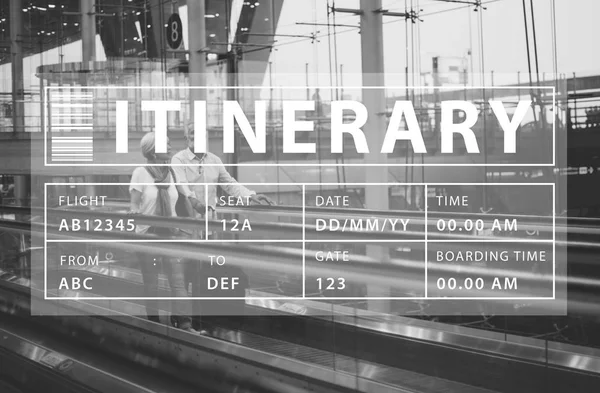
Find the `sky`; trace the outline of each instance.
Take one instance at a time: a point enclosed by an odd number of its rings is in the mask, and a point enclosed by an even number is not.
[[[472,46],[473,69],[476,74],[480,73],[480,36],[483,40],[484,72],[487,76],[486,83],[490,84],[491,70],[495,75],[495,83],[511,83],[518,72],[526,73],[528,68],[522,0],[485,0],[487,10],[483,10],[481,29],[479,25],[479,13],[461,4],[429,0],[383,0],[383,7],[392,11],[404,11],[406,2],[409,8],[422,9],[420,13],[423,21],[412,26],[415,42],[419,36],[420,45],[409,45],[409,52],[414,58],[416,74],[431,71],[432,56],[465,57]],[[305,63],[309,63],[310,74],[326,74],[329,70],[329,57],[333,58],[334,49],[330,52],[328,48],[327,26],[301,26],[295,22],[318,23],[327,23],[327,0],[285,0],[277,29],[278,34],[309,34],[319,30],[320,42],[311,43],[310,39],[298,42],[298,38],[277,37],[276,50],[272,52],[271,59],[274,74],[281,76],[275,80],[275,84],[285,83],[286,74],[305,74]],[[600,53],[597,41],[600,36],[600,0],[554,0],[556,8],[556,61],[559,73],[584,75],[600,72]],[[391,79],[395,73],[404,73],[406,62],[406,39],[404,18],[384,17],[383,42],[386,79]],[[552,0],[533,0],[534,6],[538,56],[540,73],[553,73],[554,67],[553,45]],[[357,29],[336,26],[338,64],[343,65],[344,85],[361,72],[361,57],[360,36]],[[336,24],[358,25],[360,16],[340,13],[336,14]],[[530,1],[526,0],[533,70],[535,70],[533,55],[533,34],[530,11]],[[359,0],[336,0],[336,7],[359,8]],[[329,82],[320,80],[329,76],[310,76],[311,84]]]

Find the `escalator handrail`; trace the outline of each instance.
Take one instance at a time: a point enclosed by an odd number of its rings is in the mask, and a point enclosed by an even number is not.
[[[319,365],[263,351],[235,343],[206,336],[200,336],[135,317],[113,310],[106,309],[103,305],[95,304],[84,299],[74,300],[67,299],[54,304],[53,315],[59,318],[54,325],[58,330],[73,326],[85,329],[89,326],[85,318],[67,318],[71,315],[85,315],[107,324],[112,329],[104,330],[109,336],[102,339],[102,348],[107,347],[110,334],[128,337],[119,333],[121,328],[129,330],[129,337],[136,337],[137,345],[156,356],[168,356],[163,352],[175,349],[176,354],[170,361],[180,364],[183,368],[196,367],[199,373],[208,371],[189,362],[176,347],[183,346],[203,354],[207,358],[217,358],[236,361],[251,369],[265,371],[265,376],[275,372],[277,380],[281,382],[285,379],[298,379],[315,387],[329,387],[329,391],[337,391],[344,392],[355,391],[357,376],[326,368]],[[44,298],[40,290],[13,283],[0,281],[0,291],[11,295],[2,299],[9,304],[11,300],[19,304],[17,312],[27,317],[32,314],[30,298],[36,298],[38,303]],[[382,385],[377,381],[360,376],[362,391],[409,393],[409,391],[399,386]],[[214,367],[223,367],[220,361],[215,360]],[[241,370],[237,369],[232,377],[236,378]],[[12,311],[0,307],[0,313]],[[168,341],[173,345],[162,345]],[[71,334],[68,339],[74,339]]]
[[[66,315],[72,315],[79,312],[105,320],[109,320],[116,324],[135,327],[142,334],[149,332],[154,335],[159,336],[163,335],[169,339],[182,342],[196,346],[200,345],[205,350],[221,352],[225,356],[234,357],[239,356],[243,359],[252,359],[252,363],[261,363],[260,359],[264,359],[269,356],[278,357],[264,352],[230,343],[225,343],[219,340],[212,340],[204,342],[204,337],[197,338],[203,342],[200,344],[191,341],[189,335],[176,329],[167,332],[165,326],[158,326],[143,319],[137,318],[133,321],[127,322],[113,310],[112,315],[102,314],[101,309],[104,307],[81,300],[76,301],[66,301],[57,303],[56,307],[67,308]],[[538,346],[532,347],[527,352],[519,351],[518,347],[523,345],[523,343],[479,337],[479,339],[488,342],[487,349],[481,349],[482,353],[487,352],[502,356],[507,356],[515,360],[539,361],[567,368],[579,369],[582,364],[573,364],[565,361],[563,354],[564,349],[551,347]],[[25,298],[29,298],[30,290],[22,285],[9,282],[5,283],[0,280],[0,291],[7,291],[19,294],[23,299],[19,302],[25,309],[31,305]],[[312,365],[308,367],[317,372],[307,374],[308,377],[319,379],[328,371]],[[438,333],[431,336],[436,339],[429,344],[459,349],[462,345],[435,343],[442,337]],[[292,360],[288,363],[284,357],[281,362],[273,363],[267,363],[270,367],[275,363],[275,367],[287,367],[295,365],[299,362]],[[500,350],[499,345],[507,345],[513,349],[506,353]],[[32,296],[42,296],[38,289],[30,291]],[[427,338],[423,337],[416,341],[429,342]],[[467,346],[466,350],[473,353],[473,346]],[[258,357],[251,355],[252,351],[258,351]],[[408,335],[406,339],[413,340]],[[7,311],[0,308],[0,312]],[[462,331],[462,327],[456,327]],[[465,332],[470,329],[466,327]]]
[[[5,207],[5,211],[17,214],[30,214],[34,212],[45,215],[49,214],[63,216],[68,214],[70,218],[78,217],[83,218],[103,218],[116,220],[125,219],[133,219],[145,225],[186,229],[204,229],[206,224],[204,219],[173,217],[163,217],[139,215],[132,215],[116,212],[107,212],[91,210],[44,209],[36,207],[29,208],[19,207],[8,207],[0,206],[0,212]],[[376,241],[380,240],[384,241],[413,240],[422,241],[424,232],[420,231],[410,231],[402,232],[401,237],[396,233],[388,231],[344,231],[344,236],[349,240],[356,240],[360,239]],[[303,229],[307,232],[316,231],[316,225],[291,223],[264,223],[256,222],[251,225],[258,230],[281,234],[282,233],[300,235]],[[483,236],[479,237],[475,235],[466,233],[441,233],[435,233],[436,240],[467,240],[484,239],[488,241],[489,237]],[[318,237],[335,240],[339,239],[339,233],[332,231],[321,231]],[[209,231],[218,231],[221,227],[221,220],[208,220]],[[514,240],[522,240],[519,238],[504,237],[507,241]],[[555,244],[560,245],[561,240],[557,240]]]
[[[253,205],[249,206],[219,206],[218,209],[224,212],[271,213],[284,216],[291,214],[295,214],[300,215],[304,212],[309,215],[330,216],[348,215],[355,216],[375,216],[419,218],[424,216],[424,211],[410,210],[385,210],[358,208],[317,207],[308,206],[276,205],[271,206],[261,205]],[[513,214],[482,213],[460,212],[446,212],[428,211],[428,215],[438,218],[453,219],[479,219],[483,218],[491,220],[498,219],[516,219],[520,222],[534,225],[541,224],[552,225],[552,216],[544,216]],[[596,218],[576,217],[569,217],[556,215],[557,224],[572,226],[600,226],[600,219]],[[110,202],[121,203],[125,206],[129,206],[129,201],[124,199],[115,198],[110,200]]]
[[[182,258],[198,259],[202,256],[215,255],[220,252],[226,253],[229,263],[243,268],[249,265],[249,256],[254,257],[251,261],[253,268],[292,274],[299,274],[299,261],[302,261],[302,251],[293,249],[278,247],[258,247],[241,244],[234,248],[227,243],[202,243],[185,241],[173,243],[166,242],[156,243],[146,243],[142,241],[153,239],[151,235],[129,234],[130,239],[139,241],[132,243],[116,242],[103,232],[82,234],[77,232],[65,234],[57,233],[53,235],[63,240],[83,240],[87,243],[93,243],[97,240],[111,239],[111,247],[132,251],[150,253],[171,257],[175,255]],[[392,287],[402,287],[411,288],[420,292],[423,288],[423,281],[416,281],[405,275],[412,272],[421,275],[424,267],[423,262],[404,259],[394,260],[394,264],[379,262],[367,257],[356,256],[351,263],[344,266],[344,276],[348,281],[367,282]],[[43,224],[35,223],[15,222],[8,220],[0,220],[0,228],[13,231],[29,233],[36,236],[44,236],[47,229]],[[323,261],[310,270],[317,277],[334,277],[339,274],[340,266],[338,262],[329,262]],[[464,273],[475,274],[485,278],[507,273],[496,269],[469,266],[464,268]],[[515,272],[512,274],[522,282],[533,284],[540,282],[545,283],[548,279],[547,275],[540,275],[528,272]],[[454,273],[454,266],[436,265],[429,270]],[[477,292],[482,296],[495,296],[492,290]],[[522,297],[531,297],[525,293]],[[513,295],[517,298],[520,292]]]

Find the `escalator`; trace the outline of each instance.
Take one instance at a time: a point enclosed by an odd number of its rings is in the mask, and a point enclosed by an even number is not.
[[[300,386],[299,391],[312,390],[315,383],[321,387],[317,391],[352,391],[489,392],[595,392],[599,382],[600,359],[595,352],[583,353],[572,348],[541,340],[529,340],[457,326],[450,326],[429,321],[363,312],[359,315],[349,307],[306,300],[300,308],[291,308],[280,302],[247,301],[245,318],[215,317],[205,321],[213,330],[213,337],[198,337],[138,318],[124,315],[145,315],[142,302],[110,300],[111,310],[100,310],[101,301],[88,303],[85,299],[57,302],[57,307],[68,307],[73,314],[91,314],[94,318],[61,320],[57,330],[71,336],[76,332],[76,336],[96,348],[100,346],[99,339],[115,343],[112,353],[130,360],[161,358],[175,359],[174,364],[191,359],[211,359],[211,375],[227,375],[221,379],[241,380],[266,391],[288,391],[289,386]],[[143,293],[141,277],[135,270],[122,267],[98,267],[94,269],[69,270],[70,277],[93,277],[97,294],[114,292],[135,297]],[[7,282],[0,281],[0,299],[13,299],[2,308],[10,313],[14,308],[21,308],[21,318],[26,318],[29,304],[27,286],[22,279],[5,278]],[[166,280],[162,278],[159,285],[164,294],[168,294]],[[177,379],[182,368],[170,372]],[[75,299],[90,293],[73,293]],[[277,260],[277,256],[269,249],[271,259]],[[41,272],[32,271],[33,279],[39,282],[35,276]],[[141,344],[138,336],[149,338]],[[245,261],[256,256],[245,254]],[[199,250],[189,246],[188,253]],[[198,372],[198,363],[192,368]],[[124,355],[123,348],[129,349]]]
[[[499,391],[521,392],[544,391],[561,385],[567,391],[577,385],[577,392],[595,391],[585,388],[600,383],[600,378],[593,366],[585,368],[569,367],[575,358],[581,360],[581,354],[569,353],[561,346],[548,346],[534,340],[519,343],[503,336],[465,327],[446,325],[418,319],[398,317],[382,320],[382,315],[373,313],[370,318],[365,311],[353,316],[350,308],[339,307],[330,317],[323,316],[326,306],[318,302],[304,301],[304,315],[292,315],[287,307],[275,306],[273,301],[263,302],[247,301],[245,316],[213,316],[203,319],[205,326],[211,330],[213,337],[271,353],[313,363],[350,374],[360,374],[362,365],[368,365],[371,369],[392,370],[389,375],[402,375],[403,386],[417,391],[438,378],[443,386],[450,382]],[[107,268],[98,267],[82,269],[82,276],[93,277],[99,291],[110,288],[134,297],[142,293],[141,275],[133,270],[110,267],[110,275]],[[128,313],[144,314],[143,302],[139,302],[135,309],[129,308]],[[168,284],[161,278],[162,296],[168,296]],[[600,359],[590,355],[591,363],[597,366]],[[78,270],[71,269],[68,273],[76,275]],[[506,379],[511,374],[514,378]]]
[[[160,368],[154,373],[148,373],[144,367],[104,353],[71,340],[65,340],[50,330],[40,327],[50,322],[50,318],[39,317],[41,324],[32,324],[14,317],[3,315],[0,325],[0,382],[0,392],[11,392],[44,393],[48,392],[91,393],[113,392],[134,393],[142,392],[147,393],[157,392],[192,393],[196,390],[192,385],[160,374]],[[206,383],[206,392],[218,392],[213,388]]]
[[[5,281],[0,283],[0,310],[3,316],[0,329],[4,329],[5,325],[33,327],[36,331],[42,330],[43,341],[50,332],[65,341],[70,341],[78,348],[85,348],[85,353],[101,352],[145,368],[145,372],[167,377],[189,383],[206,391],[274,392],[348,392],[352,391],[371,392],[457,392],[490,393],[490,390],[474,387],[448,380],[386,366],[317,349],[243,332],[229,332],[229,341],[215,337],[198,336],[139,318],[125,315],[101,316],[99,307],[84,302],[70,301],[60,303],[61,314],[79,314],[83,316],[63,317],[31,317],[28,302],[28,288],[21,284]],[[31,290],[33,297],[39,296],[39,291]]]

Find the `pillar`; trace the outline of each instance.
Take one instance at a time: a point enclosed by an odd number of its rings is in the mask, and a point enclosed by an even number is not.
[[[24,175],[14,176],[14,189],[15,205],[22,207],[30,207],[30,199],[28,194],[30,176]],[[19,243],[18,250],[21,255],[19,258],[19,268],[22,276],[26,277],[30,277],[30,258],[25,254],[31,243],[31,236],[24,233],[19,233]],[[26,215],[17,214],[15,218],[18,221],[22,221],[27,219]]]
[[[12,98],[13,110],[12,114],[13,124],[13,132],[24,132],[24,98],[23,75],[23,54],[22,50],[23,32],[23,4],[22,0],[10,0],[10,31],[11,53],[11,70],[12,92]]]
[[[93,70],[93,66],[89,63],[96,60],[96,50],[95,46],[96,42],[96,24],[94,12],[95,12],[95,0],[80,0],[81,21],[82,55],[82,69],[89,70]],[[96,196],[96,186],[94,185],[86,184],[83,188],[86,196]],[[96,180],[96,176],[92,175],[83,177],[86,183],[94,183]],[[87,73],[82,72],[82,78],[81,83],[82,87],[87,85]],[[79,188],[77,193],[80,193]]]
[[[383,40],[382,13],[378,11],[382,9],[382,0],[360,0],[360,15],[362,59],[362,78],[363,86],[385,86],[384,73]],[[386,106],[384,89],[362,89],[362,101],[370,115],[364,128],[368,145],[371,146],[371,152],[364,155],[366,174],[365,183],[388,183],[388,166],[371,166],[375,164],[387,164],[387,155],[380,153],[378,149],[373,147],[382,146],[386,128],[385,110]],[[389,194],[381,191],[381,187],[370,187],[366,185],[365,190],[366,209],[389,210]],[[366,250],[369,257],[383,263],[389,260],[389,248],[373,245],[368,245]],[[389,288],[384,288],[372,283],[367,289],[368,297],[384,297],[389,296]],[[390,301],[368,301],[369,310],[381,312],[388,312],[390,307]]]
[[[22,206],[24,207],[29,206],[28,188],[28,177],[25,175],[14,176],[14,190],[15,204],[18,206]]]
[[[189,50],[189,86],[206,86],[206,54],[205,50],[206,44],[205,3],[205,0],[187,1],[188,9],[188,35],[187,39]],[[189,94],[190,104],[190,110],[193,115],[193,102],[197,100],[205,100],[206,92],[204,89],[191,89]],[[209,150],[211,146],[207,145]],[[207,144],[208,142],[208,134],[207,136]]]
[[[96,24],[94,12],[95,12],[95,0],[80,0],[81,22],[82,55],[83,69],[89,69],[89,62],[95,60],[96,48],[95,49],[96,37]]]

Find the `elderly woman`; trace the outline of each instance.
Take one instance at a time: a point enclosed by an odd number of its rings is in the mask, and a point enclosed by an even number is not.
[[[169,166],[171,159],[171,147],[168,143],[168,153],[155,153],[155,135],[153,132],[145,134],[140,143],[142,153],[149,164],[164,164],[164,166],[144,166],[136,168],[133,173],[129,189],[131,198],[131,213],[167,217],[176,216],[175,208],[178,196],[177,190],[174,184],[174,179]],[[159,322],[158,313],[158,300],[152,298],[158,297],[158,275],[162,269],[167,276],[173,297],[188,297],[184,282],[181,259],[163,256],[154,256],[138,252],[138,259],[143,277],[146,302],[146,310],[149,320]],[[171,311],[171,321],[174,327],[193,332],[190,316],[186,312],[187,302],[180,300],[173,300]],[[145,234],[155,234],[159,236],[172,236],[174,231],[168,228],[152,227],[145,225],[136,225],[136,233]]]

